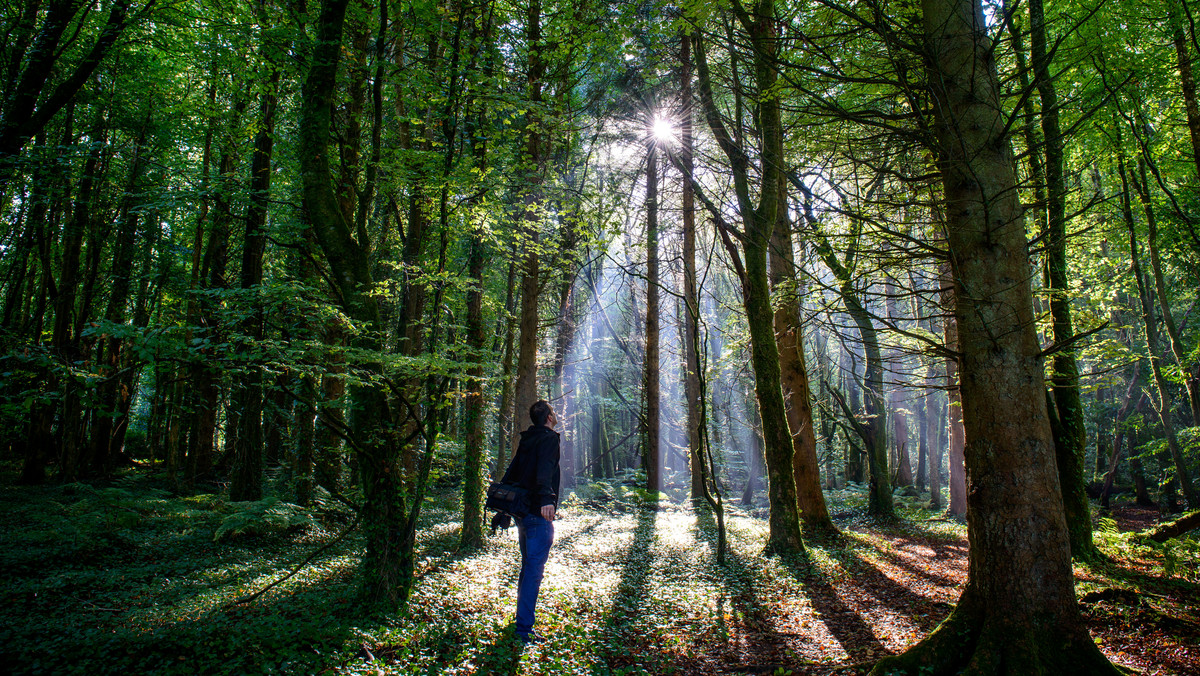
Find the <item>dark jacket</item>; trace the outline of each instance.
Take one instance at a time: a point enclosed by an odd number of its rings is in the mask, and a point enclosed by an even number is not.
[[[521,439],[515,456],[502,480],[505,483],[518,483],[530,491],[530,509],[535,512],[545,505],[554,505],[557,509],[560,487],[560,435],[549,427],[533,425],[521,433]]]

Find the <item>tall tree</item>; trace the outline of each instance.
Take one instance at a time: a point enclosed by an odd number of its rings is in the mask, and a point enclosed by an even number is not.
[[[746,260],[741,274],[742,294],[751,340],[751,359],[763,433],[771,508],[767,552],[790,555],[805,550],[800,529],[792,456],[793,452],[783,397],[778,349],[775,341],[767,262],[772,233],[778,221],[778,210],[786,208],[779,200],[784,165],[780,100],[771,93],[778,79],[776,57],[778,49],[774,0],[758,0],[748,9],[734,3],[735,17],[748,36],[752,51],[759,128],[762,136],[757,204],[753,198],[749,155],[728,131],[715,102],[704,42],[697,40],[695,52],[701,101],[708,126],[730,164],[736,194],[737,212],[745,229],[740,235]],[[737,252],[727,226],[719,226],[731,256],[737,260]],[[715,221],[724,222],[723,213],[710,201],[705,202]]]
[[[1091,560],[1100,556],[1092,540],[1092,520],[1083,478],[1083,459],[1086,441],[1083,407],[1080,395],[1079,375],[1073,343],[1076,339],[1073,328],[1067,261],[1067,219],[1065,211],[1066,188],[1063,172],[1064,139],[1060,127],[1058,98],[1050,68],[1043,0],[1029,0],[1032,66],[1041,104],[1041,125],[1045,159],[1047,238],[1045,276],[1050,297],[1050,311],[1054,342],[1058,345],[1053,355],[1051,380],[1058,424],[1055,428],[1056,461],[1061,485],[1072,554],[1076,559]]]
[[[954,611],[933,633],[901,655],[880,660],[870,672],[876,676],[896,672],[956,673],[964,669],[1003,674],[1119,674],[1097,648],[1083,623],[1075,597],[1069,543],[1044,392],[1042,359],[1034,322],[1024,224],[992,44],[980,0],[925,0],[922,5],[928,78],[932,92],[936,156],[944,191],[944,208],[955,287],[968,480],[969,567],[967,584]]]
[[[515,409],[510,446],[515,453],[529,408],[537,399],[538,344],[539,340],[538,304],[541,288],[538,246],[542,209],[541,185],[545,159],[545,138],[538,117],[543,99],[543,91],[547,68],[546,47],[542,32],[542,0],[531,0],[526,13],[525,38],[527,49],[526,93],[530,107],[527,116],[521,160],[524,181],[525,201],[521,227],[522,255],[520,295],[519,335],[514,392]]]
[[[775,295],[774,331],[780,360],[780,368],[789,432],[793,448],[793,471],[802,525],[806,533],[821,536],[836,534],[838,530],[830,518],[822,492],[813,419],[812,398],[804,350],[799,287],[792,238],[792,224],[785,208],[779,208],[777,224],[772,234],[770,253],[770,282]],[[785,184],[781,182],[780,203],[786,204]]]
[[[693,185],[690,180],[684,180],[681,186],[683,279],[684,315],[684,363],[686,371],[684,385],[689,463],[691,470],[691,498],[697,505],[705,491],[702,472],[704,431],[701,426],[699,331],[700,306],[697,287],[695,201]],[[694,169],[692,62],[692,35],[682,32],[680,52],[680,89],[681,109],[679,162],[686,177],[692,176]]]
[[[643,360],[645,448],[643,463],[647,478],[647,491],[660,491],[662,487],[661,473],[664,459],[660,449],[660,373],[659,278],[658,183],[657,140],[652,135],[648,145],[646,164],[646,287],[645,350]]]

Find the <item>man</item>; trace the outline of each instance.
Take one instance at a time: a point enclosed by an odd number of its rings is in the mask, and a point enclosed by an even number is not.
[[[532,425],[522,433],[516,454],[503,479],[503,483],[517,483],[529,490],[529,512],[518,520],[519,549],[523,560],[518,583],[518,593],[515,624],[516,638],[526,644],[542,639],[533,631],[535,606],[553,537],[553,522],[557,508],[560,485],[560,437],[554,429],[558,422],[554,411],[546,401],[540,400],[532,405],[529,411]]]

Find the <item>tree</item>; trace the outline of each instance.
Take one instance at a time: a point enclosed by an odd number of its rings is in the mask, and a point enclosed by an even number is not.
[[[658,140],[652,137],[649,142],[646,163],[646,286],[645,351],[643,361],[645,433],[645,449],[643,461],[647,479],[647,490],[653,493],[662,490],[661,470],[664,459],[660,449],[660,388],[659,283],[658,170],[657,153]]]
[[[1031,50],[1034,79],[1041,99],[1041,123],[1045,154],[1047,252],[1045,266],[1054,341],[1058,346],[1053,355],[1051,382],[1058,423],[1055,427],[1056,457],[1073,557],[1083,560],[1092,560],[1100,556],[1092,540],[1092,520],[1083,480],[1083,458],[1086,440],[1083,409],[1080,393],[1078,368],[1072,343],[1077,340],[1073,327],[1067,270],[1067,218],[1065,212],[1066,187],[1063,172],[1063,135],[1060,127],[1058,97],[1051,73],[1042,0],[1030,0]]]
[[[772,56],[778,47],[775,37],[775,8],[773,0],[758,0],[748,11],[735,4],[737,20],[748,35],[752,47],[756,90],[758,94],[758,126],[762,135],[762,153],[757,205],[752,197],[749,155],[728,132],[716,104],[704,42],[696,41],[696,56],[701,104],[710,130],[730,163],[735,187],[738,214],[744,227],[740,237],[744,254],[744,268],[739,271],[752,348],[751,362],[755,373],[755,386],[763,432],[771,507],[767,551],[780,554],[800,553],[804,548],[800,531],[792,457],[793,449],[788,427],[782,391],[778,348],[775,340],[767,264],[771,235],[778,222],[778,210],[786,207],[779,200],[783,178],[782,129],[778,98],[769,95],[778,78]],[[732,258],[737,259],[738,255],[727,226],[718,226]],[[721,224],[724,220],[721,211],[706,198],[702,198],[714,219]]]
[[[1094,644],[1083,623],[1075,598],[1069,544],[1044,393],[1041,351],[1035,331],[1024,227],[991,42],[979,0],[928,0],[922,5],[930,83],[935,102],[936,155],[944,189],[944,207],[955,283],[968,486],[968,530],[971,551],[968,582],[954,611],[934,632],[905,653],[879,661],[870,673],[880,676],[898,671],[951,674],[967,668],[983,673],[1028,674],[1119,674]]]

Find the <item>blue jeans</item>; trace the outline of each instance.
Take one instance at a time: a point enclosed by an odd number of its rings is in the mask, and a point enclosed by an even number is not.
[[[553,540],[554,524],[538,514],[531,513],[519,520],[517,525],[522,563],[518,584],[518,592],[515,625],[515,630],[518,636],[528,636],[533,630],[535,605],[543,577],[545,566]]]

